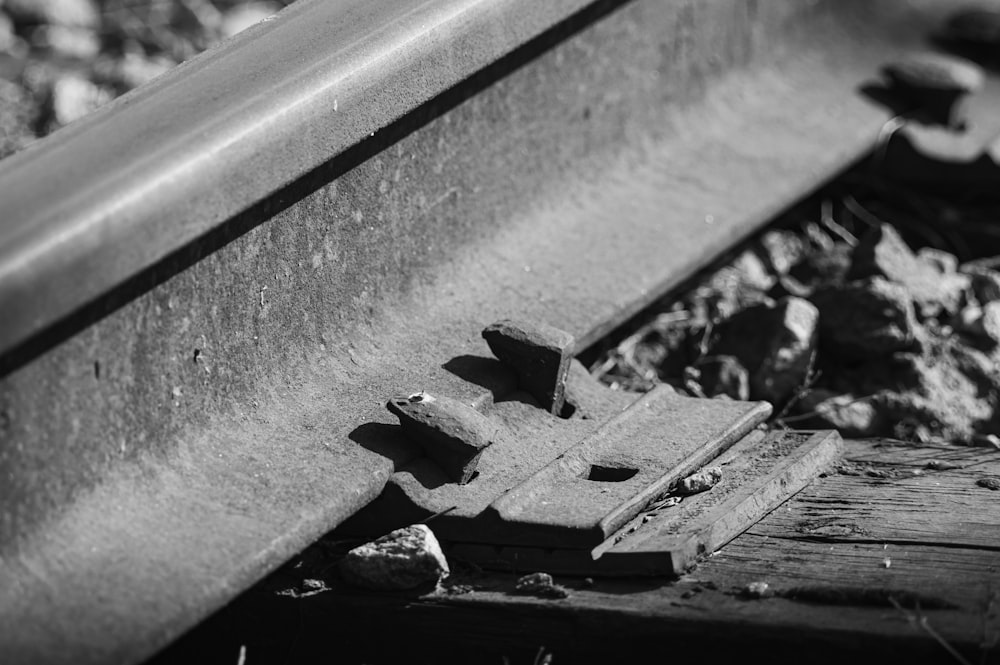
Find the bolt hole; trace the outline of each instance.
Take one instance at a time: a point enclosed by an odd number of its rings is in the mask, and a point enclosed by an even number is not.
[[[95,379],[100,380],[101,369],[99,361],[95,361],[93,365]]]
[[[594,464],[590,466],[586,479],[591,481],[604,482],[622,482],[630,479],[638,473],[638,469],[625,467],[609,467]]]
[[[198,363],[200,359],[201,361],[202,355],[202,353],[200,349],[196,348],[195,347],[193,354],[193,362]]]

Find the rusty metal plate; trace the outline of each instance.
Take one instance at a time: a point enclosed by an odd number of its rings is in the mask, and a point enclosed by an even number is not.
[[[444,544],[449,555],[490,568],[518,570],[543,570],[551,573],[611,576],[677,576],[689,569],[699,558],[720,548],[803,488],[841,456],[843,441],[836,432],[809,432],[777,431],[766,435],[757,432],[744,438],[710,464],[722,468],[722,479],[708,491],[684,498],[679,504],[644,511],[591,551],[558,546],[546,547],[482,545],[457,539]]]
[[[563,350],[572,346],[572,336],[551,326],[509,322],[483,331],[490,347],[518,378],[515,391],[500,398],[485,414],[450,398],[421,392],[390,400],[386,407],[398,417],[411,442],[423,449],[424,455],[393,476],[383,496],[352,519],[345,529],[375,534],[406,523],[406,519],[441,514],[434,526],[439,535],[494,544],[593,549],[678,481],[748,434],[772,413],[769,403],[685,398],[665,384],[641,396],[621,394],[596,382],[577,360],[568,361]],[[551,394],[566,395],[573,416],[563,418],[551,413]],[[525,368],[547,367],[546,378]],[[455,452],[464,450],[464,457],[456,463]],[[530,387],[536,395],[522,391]]]
[[[701,399],[679,396],[670,386],[660,386],[648,393],[522,483],[494,501],[483,517],[486,524],[495,524],[501,543],[584,548],[597,546],[670,487],[750,432],[772,413],[768,403]]]

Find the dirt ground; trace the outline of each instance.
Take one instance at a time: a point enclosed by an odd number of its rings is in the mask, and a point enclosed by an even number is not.
[[[773,426],[834,428],[849,436],[886,436],[922,442],[943,441],[1000,446],[1000,326],[1000,202],[973,192],[919,192],[890,181],[867,161],[784,214],[769,229],[699,276],[679,292],[667,296],[603,348],[590,366],[593,374],[612,387],[643,391],[662,381],[694,396],[768,400],[775,406]]]

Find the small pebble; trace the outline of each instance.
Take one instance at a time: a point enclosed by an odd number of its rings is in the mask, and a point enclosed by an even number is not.
[[[994,345],[1000,343],[1000,301],[993,301],[982,305],[982,316],[978,325],[982,335],[990,341]]]
[[[995,301],[1000,300],[1000,272],[972,262],[961,265],[959,269],[970,277],[971,287],[976,300],[980,305]]]
[[[983,314],[982,308],[976,304],[970,303],[961,309],[954,322],[955,325],[958,329],[969,332],[974,332],[982,318]]]
[[[100,21],[100,11],[96,3],[91,0],[4,0],[3,9],[17,22],[30,23],[35,22],[56,25],[87,27],[96,27]]]
[[[148,58],[142,54],[134,52],[126,52],[122,58],[118,67],[117,76],[127,88],[131,89],[144,84],[163,74],[174,66],[174,62],[165,57]]]
[[[768,583],[761,581],[748,583],[741,591],[741,596],[748,599],[762,599],[772,595]]]
[[[52,25],[44,25],[35,29],[31,34],[31,41],[34,46],[50,50],[65,57],[87,60],[95,58],[100,51],[101,45],[100,38],[94,30],[74,26]]]
[[[63,126],[87,115],[112,99],[111,94],[84,78],[74,75],[69,75],[57,80],[53,86],[51,99],[53,120],[56,125]]]
[[[977,480],[976,482],[977,486],[985,488],[991,490],[995,491],[1000,490],[1000,478],[996,477],[985,477]]]
[[[445,594],[453,596],[458,595],[465,595],[473,592],[475,587],[463,584],[454,584],[452,585],[448,585],[444,590]]]
[[[516,581],[515,589],[520,593],[545,598],[559,599],[568,597],[569,593],[565,587],[555,584],[551,575],[543,572],[537,572],[523,576]]]
[[[302,580],[298,587],[291,587],[277,591],[278,595],[287,596],[294,598],[306,598],[330,591],[330,590],[322,580],[307,578]]]
[[[936,267],[936,269],[943,273],[949,274],[957,272],[958,268],[958,259],[954,254],[935,248],[926,247],[918,249],[916,254],[919,259]]]
[[[713,487],[721,480],[722,476],[721,468],[717,467],[708,467],[693,474],[684,479],[679,483],[678,492],[685,495],[695,494],[709,490]]]
[[[14,25],[11,19],[5,14],[0,11],[0,51],[4,52],[8,52],[10,48],[14,45],[15,41],[19,39],[15,31]]]
[[[931,460],[925,464],[925,468],[932,470],[940,471],[963,468],[961,465],[951,462],[943,460]]]
[[[349,551],[339,565],[344,580],[353,585],[378,590],[396,590],[411,589],[426,584],[435,584],[449,574],[448,564],[434,534],[426,525],[417,524],[393,531],[386,535]]]

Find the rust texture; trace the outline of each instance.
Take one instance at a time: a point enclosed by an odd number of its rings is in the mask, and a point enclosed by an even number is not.
[[[569,392],[581,400],[573,405],[589,417],[560,418],[535,404],[529,395],[517,392],[505,395],[485,413],[472,421],[502,423],[506,435],[484,451],[477,480],[465,486],[442,482],[456,475],[437,459],[433,450],[401,467],[392,477],[384,494],[345,523],[345,531],[374,535],[405,525],[407,520],[435,515],[434,533],[452,541],[589,550],[601,544],[651,502],[666,493],[677,482],[746,436],[772,412],[768,403],[687,398],[664,385],[644,395],[617,392],[600,385],[574,359]],[[455,432],[453,413],[469,408],[454,404],[446,415],[435,403],[405,399],[390,404],[393,412],[409,411],[440,430]]]
[[[563,331],[541,323],[505,321],[489,325],[482,334],[494,355],[502,362],[513,369],[517,375],[520,388],[535,397],[543,407],[553,414],[559,415],[565,401],[565,385],[574,344],[573,336]]]
[[[410,440],[418,444],[427,456],[434,460],[454,482],[464,485],[471,480],[483,451],[499,437],[499,427],[470,406],[446,397],[437,397],[421,392],[409,396],[391,399],[387,404],[388,410],[398,417],[403,430]]]

